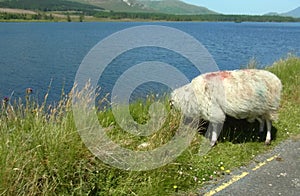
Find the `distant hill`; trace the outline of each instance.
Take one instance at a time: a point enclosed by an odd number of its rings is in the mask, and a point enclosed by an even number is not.
[[[280,14],[276,12],[270,12],[266,14],[263,15],[268,16],[279,16]]]
[[[74,1],[82,3],[86,3],[102,7],[108,10],[111,10],[117,12],[153,12],[171,14],[189,15],[196,14],[216,14],[216,12],[214,12],[204,7],[197,6],[185,3],[179,0],[72,0]]]
[[[300,18],[300,7],[299,7],[295,9],[286,13],[280,14],[284,16],[289,16],[297,18]]]
[[[297,8],[288,12],[284,13],[271,12],[264,15],[271,16],[285,16],[297,18],[300,18],[300,7]]]

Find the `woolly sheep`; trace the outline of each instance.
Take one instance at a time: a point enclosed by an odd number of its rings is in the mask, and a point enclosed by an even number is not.
[[[171,95],[172,105],[181,110],[185,117],[200,118],[209,121],[210,123],[208,131],[211,146],[215,145],[218,136],[223,126],[226,115],[239,119],[246,119],[252,123],[255,119],[259,121],[259,131],[263,133],[265,121],[267,125],[267,134],[265,144],[270,144],[271,138],[271,133],[272,121],[277,120],[277,111],[279,107],[282,87],[281,81],[273,74],[265,70],[249,69],[244,70],[222,71],[203,74],[193,79],[191,83],[174,90]]]

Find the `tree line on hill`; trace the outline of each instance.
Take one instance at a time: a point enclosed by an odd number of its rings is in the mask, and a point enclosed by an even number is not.
[[[102,11],[92,12],[86,12],[79,11],[75,12],[72,12],[72,15],[77,15],[82,23],[84,15],[94,16],[96,21],[97,19],[118,20],[126,19],[133,20],[142,20],[165,21],[209,21],[232,22],[300,22],[300,18],[287,17],[277,16],[263,16],[241,15],[175,15],[155,13],[138,13],[116,12],[106,12]],[[54,20],[55,18],[51,12],[37,12],[37,14],[12,13],[8,13],[2,12],[0,15],[0,20]],[[63,12],[69,22],[71,21],[70,14],[69,12]]]
[[[118,12],[98,12],[93,15],[98,18],[123,19],[131,19],[136,20],[134,19],[155,20],[178,21],[222,21],[227,22],[225,21],[240,22],[295,22],[300,22],[300,18],[287,17],[279,16],[270,16],[266,15],[262,16],[244,15],[230,15],[216,14],[194,15],[177,15],[157,13],[138,13]]]
[[[62,21],[64,20],[70,22],[74,21],[83,22],[84,20],[84,15],[79,13],[76,17],[76,21],[73,16],[72,18],[69,13],[66,13],[65,17],[59,16],[61,17],[56,17],[55,14],[49,13],[48,14],[44,12],[42,13],[33,14],[17,13],[8,13],[2,12],[4,13],[0,13],[0,20],[3,21],[15,21],[13,20],[22,21]]]

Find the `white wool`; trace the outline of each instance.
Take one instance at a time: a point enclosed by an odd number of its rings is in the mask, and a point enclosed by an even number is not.
[[[280,98],[282,87],[281,81],[273,74],[264,70],[248,69],[246,70],[224,71],[203,74],[195,78],[188,84],[180,88],[174,90],[171,95],[171,98],[175,107],[180,108],[182,112],[185,116],[204,119],[214,123],[224,123],[226,114],[238,119],[247,119],[251,120],[258,119],[262,119],[271,121],[276,120],[278,110],[280,102]]]
[[[272,120],[279,107],[281,90],[282,86],[280,80],[273,74],[267,71],[254,69],[252,70],[244,70],[228,71],[229,75],[227,78],[217,75],[210,76],[211,73],[201,75],[193,79],[191,83],[174,90],[171,96],[175,106],[178,106],[186,116],[195,117],[199,116],[206,120],[214,122],[222,122],[225,118],[225,114],[240,119],[252,119],[264,115]],[[219,75],[220,72],[213,72]]]

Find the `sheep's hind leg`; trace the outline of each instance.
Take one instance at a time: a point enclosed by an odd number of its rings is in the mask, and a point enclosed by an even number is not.
[[[267,128],[267,137],[266,135],[265,145],[270,145],[271,143],[271,132],[272,124],[271,120],[267,119],[266,118]]]
[[[261,118],[257,118],[257,119],[259,123],[259,132],[262,133],[264,131],[265,119]]]

